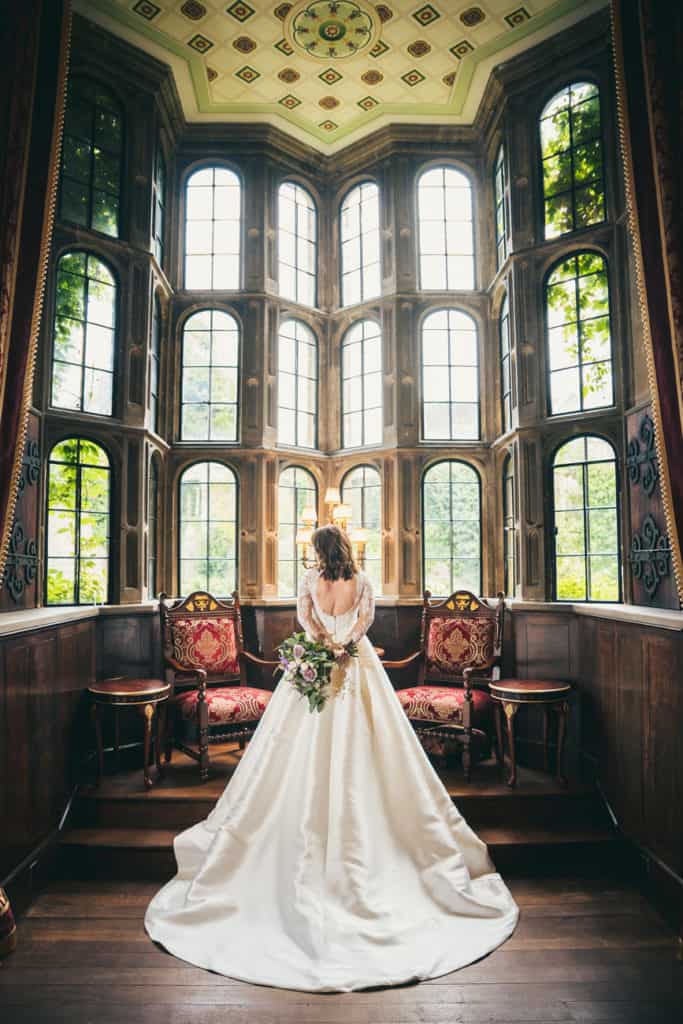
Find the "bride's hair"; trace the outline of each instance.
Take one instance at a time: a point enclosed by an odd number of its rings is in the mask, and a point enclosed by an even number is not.
[[[317,556],[322,577],[328,580],[351,579],[358,571],[353,555],[352,547],[347,534],[335,525],[330,524],[316,529],[312,536],[312,542]]]

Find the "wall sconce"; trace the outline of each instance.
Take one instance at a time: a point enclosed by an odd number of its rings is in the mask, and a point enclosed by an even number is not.
[[[297,546],[300,550],[302,567],[307,568],[311,568],[317,564],[317,560],[311,550],[312,546],[312,536],[317,520],[317,515],[315,507],[311,506],[307,506],[302,510],[301,517],[302,527],[297,530],[295,540]]]
[[[341,503],[334,506],[332,510],[332,517],[334,524],[338,526],[341,530],[347,531],[348,523],[353,513],[352,507],[347,504]]]
[[[366,528],[362,527],[356,527],[351,530],[349,536],[355,555],[360,567],[364,569],[365,561],[365,550],[368,538],[368,532]]]

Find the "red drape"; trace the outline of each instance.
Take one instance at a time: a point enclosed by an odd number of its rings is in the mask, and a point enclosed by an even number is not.
[[[679,597],[683,601],[683,566],[681,560],[681,540],[683,536],[683,180],[680,173],[683,162],[683,6],[668,0],[612,0],[612,24],[622,152],[624,161],[628,203],[636,257],[640,303],[648,346],[648,366],[655,413],[658,457],[667,524],[676,573]]]
[[[23,0],[4,6],[2,21],[2,60],[0,64],[0,581],[5,564],[15,502],[32,386],[36,344],[42,307],[45,273],[51,238],[63,109],[70,22],[69,0]]]

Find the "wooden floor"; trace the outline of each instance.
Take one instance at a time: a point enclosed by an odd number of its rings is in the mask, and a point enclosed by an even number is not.
[[[622,1024],[679,1024],[683,1018],[683,962],[677,959],[673,936],[631,883],[599,876],[580,879],[562,877],[506,878],[521,909],[520,923],[512,937],[499,949],[476,963],[435,980],[392,988],[319,995],[246,984],[187,965],[154,946],[143,930],[143,912],[158,882],[55,882],[40,896],[20,924],[18,950],[0,966],[0,1018],[7,1024],[66,1022],[73,1024],[291,1024],[394,1024],[412,1022],[512,1024],[554,1022],[618,1022]]]

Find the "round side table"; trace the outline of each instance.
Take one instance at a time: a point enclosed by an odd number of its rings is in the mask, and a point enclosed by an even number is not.
[[[560,681],[527,679],[507,679],[489,683],[489,693],[497,705],[495,716],[497,738],[502,764],[503,758],[503,715],[505,716],[510,758],[510,774],[507,780],[508,786],[514,786],[516,782],[516,760],[514,726],[515,715],[521,706],[534,704],[543,706],[544,716],[543,743],[544,751],[544,769],[548,771],[548,742],[550,713],[555,712],[558,716],[557,759],[556,768],[557,781],[566,786],[567,781],[562,772],[562,758],[569,707],[569,697],[572,691],[572,684]]]
[[[156,716],[156,738],[155,749],[157,773],[159,778],[163,773],[161,758],[165,729],[167,703],[171,688],[168,683],[157,679],[129,679],[121,677],[97,682],[87,688],[92,702],[91,712],[95,728],[98,760],[98,785],[103,773],[103,752],[101,722],[101,709],[105,706],[113,707],[116,715],[116,739],[115,746],[118,755],[118,713],[121,708],[129,707],[137,710],[144,720],[144,783],[147,788],[153,786],[149,771],[149,759],[153,726]]]

